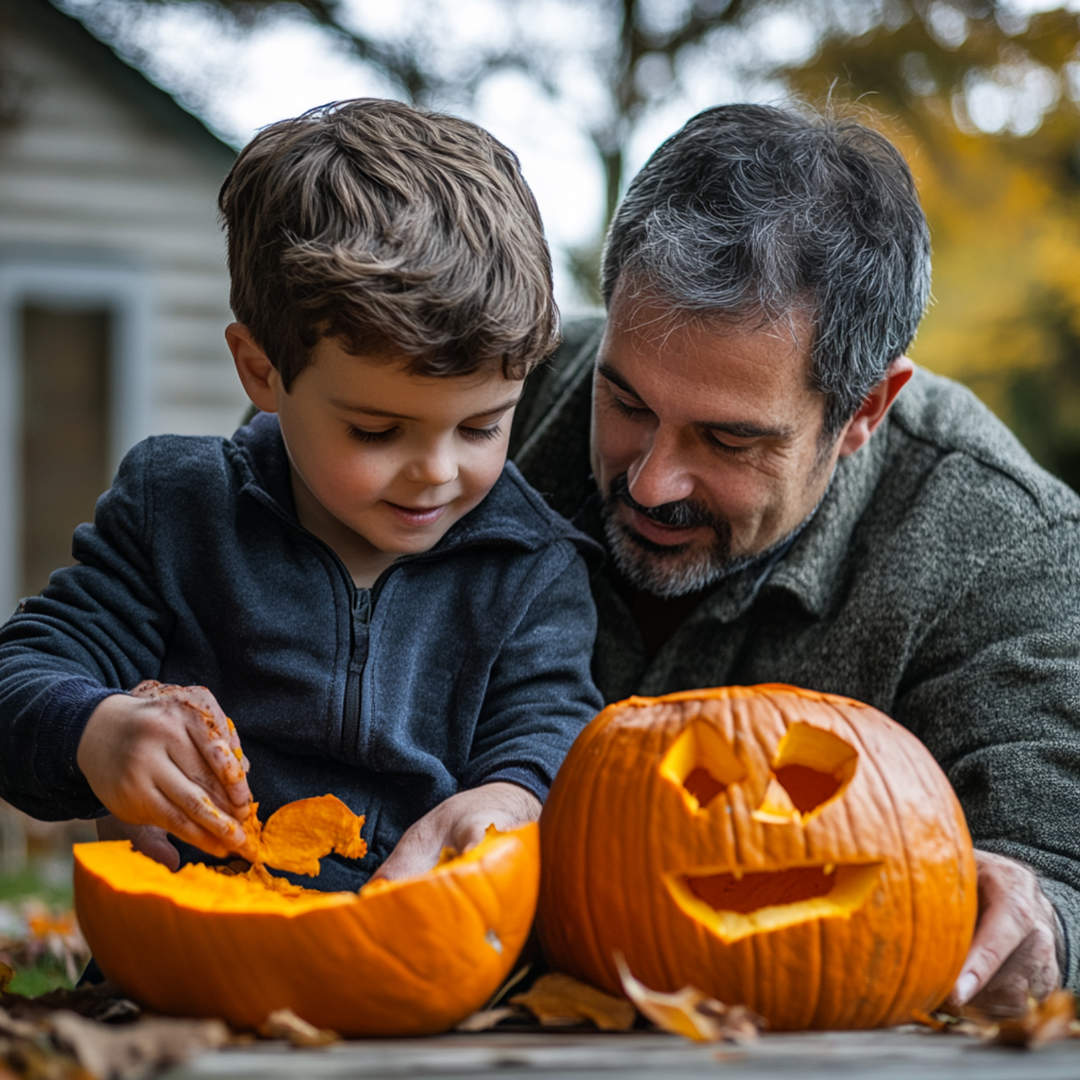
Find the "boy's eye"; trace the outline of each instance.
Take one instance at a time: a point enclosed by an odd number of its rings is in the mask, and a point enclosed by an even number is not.
[[[501,434],[501,424],[496,424],[486,428],[462,427],[459,429],[463,437],[467,439],[479,441],[495,439]]]
[[[375,431],[360,428],[350,424],[348,427],[348,433],[350,437],[358,441],[368,443],[374,443],[386,441],[396,433],[397,429],[396,427]]]

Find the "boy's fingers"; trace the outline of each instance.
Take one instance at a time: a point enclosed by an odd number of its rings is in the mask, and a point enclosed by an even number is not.
[[[223,855],[239,850],[244,846],[246,839],[244,831],[234,817],[220,809],[205,791],[194,789],[180,794],[178,803],[174,798],[174,804],[185,814],[185,820],[195,829],[185,839],[214,854]],[[214,844],[215,850],[207,847],[204,837]]]
[[[220,782],[229,801],[236,808],[246,808],[251,800],[251,796],[246,777],[245,760],[241,754],[222,739],[217,739],[207,743],[198,743],[199,749],[205,762],[210,768],[216,780]]]

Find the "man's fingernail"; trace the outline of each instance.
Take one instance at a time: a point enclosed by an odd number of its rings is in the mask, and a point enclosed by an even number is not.
[[[965,972],[958,979],[955,985],[954,992],[954,996],[960,1004],[966,1003],[973,993],[977,982],[975,975],[969,972]]]

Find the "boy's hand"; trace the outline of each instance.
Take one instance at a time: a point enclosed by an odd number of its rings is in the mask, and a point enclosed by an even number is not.
[[[147,680],[128,693],[104,698],[91,715],[77,749],[77,762],[94,793],[114,816],[127,823],[159,827],[212,855],[225,856],[235,851],[244,854],[245,837],[238,820],[245,818],[251,795],[246,780],[247,762],[242,757],[236,732],[209,691],[204,687],[165,685]]]
[[[434,867],[443,849],[448,846],[462,853],[483,839],[487,826],[493,825],[502,832],[538,819],[542,808],[541,800],[525,789],[511,782],[493,782],[455,794],[436,806],[407,829],[392,852],[374,874],[373,878],[401,879],[423,873]]]
[[[95,821],[98,840],[129,840],[136,850],[174,871],[179,868],[180,860],[178,849],[169,841],[166,830],[153,826],[129,825],[110,814]]]

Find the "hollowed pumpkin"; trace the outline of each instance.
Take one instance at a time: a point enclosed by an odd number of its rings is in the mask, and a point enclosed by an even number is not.
[[[542,874],[539,937],[551,965],[616,993],[621,989],[614,957],[621,952],[634,976],[654,990],[674,992],[689,984],[728,1004],[747,1004],[777,1029],[858,1028],[899,1023],[940,1004],[958,975],[973,934],[977,903],[973,851],[961,808],[945,776],[928,751],[911,733],[876,710],[851,699],[779,685],[686,691],[657,698],[634,697],[607,707],[577,739],[558,774],[541,817]]]
[[[506,978],[527,938],[535,912],[539,879],[539,827],[534,823],[501,834],[492,829],[481,843],[460,856],[450,853],[430,872],[407,880],[371,882],[358,893],[329,893],[299,888],[257,866],[246,874],[232,875],[194,863],[174,873],[132,849],[126,841],[75,844],[75,903],[80,924],[102,972],[139,1002],[166,1014],[221,1017],[238,1028],[256,1028],[274,1010],[286,1008],[313,1024],[350,1036],[422,1034],[444,1031],[481,1006]],[[300,866],[335,846],[357,851],[356,836],[323,797],[284,806],[263,827],[261,850]]]

